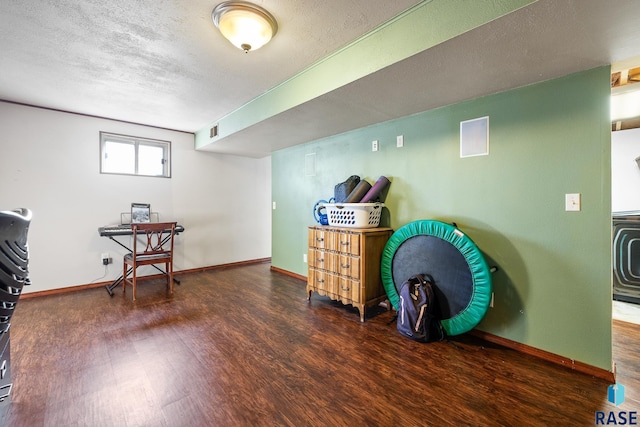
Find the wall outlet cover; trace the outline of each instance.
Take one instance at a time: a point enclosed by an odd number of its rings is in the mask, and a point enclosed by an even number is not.
[[[569,193],[565,195],[565,210],[568,211],[580,211],[581,209],[581,194],[579,193]]]

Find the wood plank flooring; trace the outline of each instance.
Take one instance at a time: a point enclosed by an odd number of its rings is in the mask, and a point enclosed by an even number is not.
[[[310,303],[306,301],[303,281],[269,270],[267,262],[182,275],[173,297],[168,297],[162,280],[141,282],[136,303],[121,295],[120,287],[111,299],[103,288],[21,300],[11,323],[13,393],[7,425],[12,427],[65,426],[421,426],[472,425],[476,426],[569,425],[595,425],[595,411],[640,410],[639,326],[614,321],[614,354],[618,369],[618,382],[626,386],[626,402],[617,408],[607,402],[607,382],[465,335],[448,342],[419,344],[400,336],[389,322],[393,315],[379,307],[368,311],[366,323],[360,323],[357,310],[314,294]]]

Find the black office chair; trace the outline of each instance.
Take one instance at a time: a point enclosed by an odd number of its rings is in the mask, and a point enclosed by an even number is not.
[[[27,240],[28,231],[32,216],[30,209],[21,208],[10,211],[0,211],[0,334],[8,330],[10,320],[24,285],[30,285],[28,269],[29,254]]]

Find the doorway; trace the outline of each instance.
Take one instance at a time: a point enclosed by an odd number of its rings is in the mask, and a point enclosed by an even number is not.
[[[611,107],[612,131],[611,138],[611,178],[612,227],[613,299],[612,318],[640,325],[640,108],[640,83],[640,59],[635,58],[612,65],[611,84]]]

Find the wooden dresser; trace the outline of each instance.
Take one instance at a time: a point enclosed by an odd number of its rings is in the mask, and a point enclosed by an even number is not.
[[[361,322],[365,320],[365,307],[375,305],[387,299],[380,277],[380,266],[381,256],[387,241],[393,232],[392,228],[377,228],[359,229],[325,226],[311,226],[308,232],[308,270],[307,291],[309,300],[313,291],[345,304],[350,304],[359,309]]]

